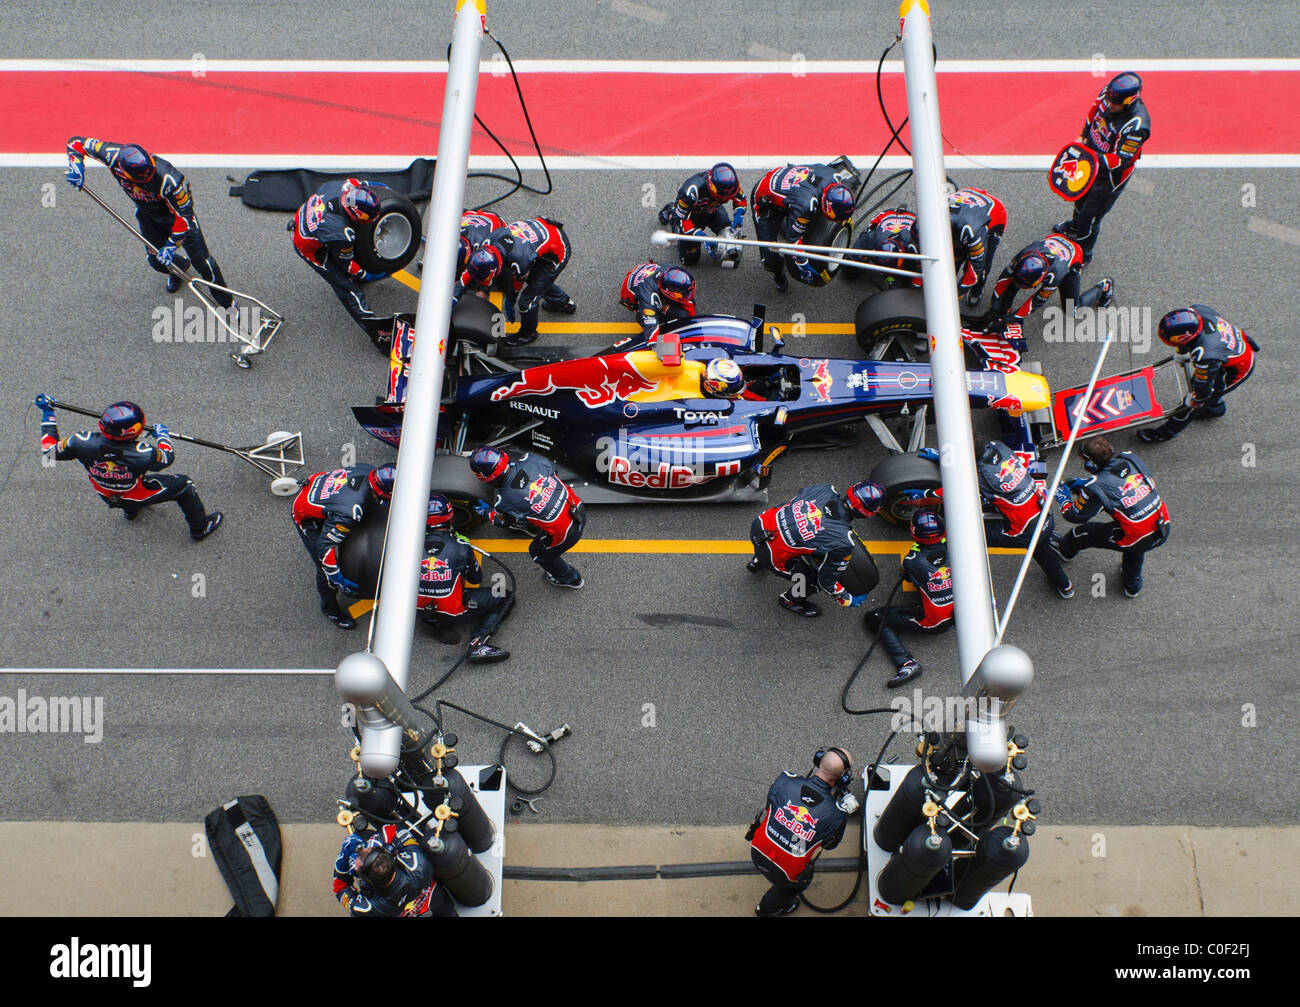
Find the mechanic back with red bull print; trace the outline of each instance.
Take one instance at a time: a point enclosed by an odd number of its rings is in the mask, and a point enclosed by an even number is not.
[[[843,838],[849,810],[856,805],[849,791],[853,777],[851,758],[844,749],[832,746],[817,751],[813,758],[813,770],[805,778],[785,771],[775,780],[768,792],[766,806],[751,823],[746,835],[751,844],[751,859],[755,867],[772,884],[754,911],[758,917],[780,916],[796,911],[800,894],[811,883],[816,859],[823,850],[834,849]]]

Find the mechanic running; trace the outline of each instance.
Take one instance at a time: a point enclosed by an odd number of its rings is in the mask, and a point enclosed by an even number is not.
[[[1242,384],[1253,372],[1258,346],[1252,337],[1207,306],[1194,305],[1167,312],[1158,325],[1159,338],[1174,349],[1179,356],[1190,362],[1193,368],[1189,391],[1182,404],[1170,414],[1164,424],[1137,432],[1139,439],[1146,443],[1164,442],[1176,436],[1193,420],[1221,417],[1227,410],[1221,398]]]
[[[423,610],[426,622],[445,629],[467,622],[473,623],[467,654],[469,663],[491,663],[506,660],[510,652],[490,645],[490,639],[498,629],[514,604],[514,594],[508,589],[482,586],[483,572],[474,549],[468,539],[453,531],[454,512],[450,502],[443,494],[431,493],[428,504],[425,542],[417,607]]]
[[[458,300],[466,290],[486,296],[494,288],[502,289],[507,320],[512,320],[517,309],[520,322],[519,330],[505,340],[507,345],[529,344],[538,337],[538,308],[570,314],[576,312],[576,304],[555,282],[571,258],[571,243],[560,222],[540,217],[514,222],[491,232],[469,257],[453,291],[453,300]]]
[[[1012,319],[1022,321],[1049,301],[1053,293],[1059,291],[1063,311],[1109,306],[1114,296],[1114,280],[1106,278],[1082,293],[1080,273],[1084,253],[1077,242],[1061,233],[1053,233],[1023,248],[1002,272],[997,280],[986,319],[1001,325]],[[1012,313],[1012,303],[1021,290],[1029,295]]]
[[[691,318],[696,314],[695,304],[696,282],[690,272],[680,266],[661,266],[652,260],[636,267],[627,273],[620,290],[620,303],[636,315],[644,336],[652,336],[664,321]]]
[[[745,838],[751,842],[751,861],[772,885],[755,908],[758,917],[778,917],[794,912],[799,907],[799,895],[811,884],[817,858],[823,850],[833,850],[842,840],[847,822],[844,795],[848,794],[853,780],[852,759],[844,749],[833,746],[816,751],[813,757],[813,770],[806,778],[784,771],[773,783],[768,793],[766,807],[753,819]]]
[[[836,223],[851,220],[856,201],[849,188],[836,180],[834,167],[824,164],[788,165],[770,170],[756,185],[750,198],[757,237],[760,241],[802,244],[813,221],[820,217]],[[764,247],[759,250],[764,268],[772,274],[779,291],[784,292],[789,288],[785,273],[785,258],[780,251]],[[815,284],[824,276],[824,270],[813,265],[809,259],[795,257],[789,260],[791,269],[802,283]]]
[[[752,520],[750,534],[754,555],[746,566],[751,574],[764,569],[791,581],[791,587],[777,598],[782,607],[802,617],[820,617],[821,607],[807,599],[821,589],[843,607],[855,607],[866,601],[866,595],[854,595],[840,583],[840,578],[850,566],[855,544],[850,523],[853,519],[874,516],[884,503],[884,490],[878,483],[866,479],[851,486],[841,495],[831,484],[818,484],[804,487],[787,503],[764,511]]]
[[[1096,436],[1083,444],[1079,452],[1090,477],[1073,479],[1057,489],[1056,498],[1064,518],[1077,526],[1054,543],[1061,558],[1068,562],[1084,549],[1099,548],[1120,552],[1125,597],[1136,598],[1143,588],[1142,570],[1146,553],[1164,544],[1170,534],[1171,522],[1167,508],[1156,489],[1155,482],[1137,456],[1130,452],[1115,454],[1109,440]],[[1096,522],[1089,520],[1103,510],[1113,519],[1109,522]]]
[[[342,629],[351,631],[357,623],[347,610],[338,605],[336,590],[356,597],[360,591],[359,586],[340,572],[340,551],[345,540],[361,525],[370,510],[387,505],[391,499],[396,470],[394,465],[388,464],[378,468],[365,464],[317,473],[309,477],[293,501],[292,517],[303,545],[312,557],[316,570],[316,584],[322,613]]]
[[[667,204],[659,211],[658,221],[676,234],[704,235],[707,229],[720,236],[729,229],[738,233],[742,225],[746,202],[737,173],[730,164],[720,162],[707,171],[695,173],[686,179],[679,188],[675,202]],[[677,242],[677,250],[682,265],[693,266],[699,262],[702,245],[696,242]],[[722,205],[731,202],[735,214],[729,217]],[[717,258],[716,243],[706,244],[712,257]]]
[[[477,477],[495,489],[495,502],[491,505],[479,500],[474,508],[479,515],[497,526],[510,528],[532,536],[529,553],[551,584],[560,587],[578,589],[584,586],[583,576],[562,556],[581,539],[585,523],[585,508],[578,496],[555,475],[554,465],[543,457],[524,454],[514,461],[502,450],[483,445],[475,450],[470,459],[470,467]]]
[[[351,833],[342,845],[334,866],[333,892],[340,904],[354,917],[458,917],[452,896],[435,878],[431,859],[417,838],[408,831],[385,825],[369,838]]]
[[[88,156],[105,164],[128,197],[136,204],[136,217],[142,236],[158,250],[147,254],[149,265],[156,271],[167,276],[167,292],[173,293],[180,289],[182,281],[168,270],[169,265],[185,271],[192,264],[202,278],[224,287],[226,282],[219,266],[210,252],[195,213],[191,189],[183,174],[166,160],[150,154],[139,146],[73,136],[67,143],[67,181],[79,192],[84,186],[84,159]],[[233,296],[221,290],[211,290],[211,297],[223,308],[231,308]],[[182,246],[190,258],[176,254]]]
[[[151,428],[154,444],[141,440],[146,431],[145,414],[137,404],[127,401],[116,402],[107,408],[100,419],[98,432],[84,431],[60,440],[52,399],[43,393],[36,397],[35,403],[42,413],[41,450],[56,460],[76,460],[84,466],[94,489],[110,508],[121,509],[126,520],[134,521],[142,509],[167,501],[175,500],[185,516],[193,540],[200,541],[216,530],[222,522],[221,512],[207,513],[190,478],[183,475],[154,475],[174,462],[174,451],[168,427],[157,423]]]
[[[914,512],[910,521],[910,532],[915,546],[902,558],[902,576],[917,588],[921,599],[918,605],[892,605],[872,610],[865,615],[867,631],[876,634],[897,669],[895,676],[886,682],[888,688],[897,688],[920,676],[923,670],[898,637],[898,630],[934,635],[944,632],[954,624],[954,598],[951,570],[948,564],[944,523],[941,514],[933,508],[921,508]]]

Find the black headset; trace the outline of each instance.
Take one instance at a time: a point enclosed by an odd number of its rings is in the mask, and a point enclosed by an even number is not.
[[[846,770],[833,785],[841,789],[848,789],[851,785],[853,780],[851,759],[846,752],[835,746],[830,747],[817,749],[813,757],[813,763],[814,769],[818,769],[823,758],[829,751],[835,753],[841,757],[845,764]]]

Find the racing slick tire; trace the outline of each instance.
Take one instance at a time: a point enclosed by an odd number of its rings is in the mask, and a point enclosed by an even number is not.
[[[378,213],[374,221],[356,226],[355,261],[370,273],[391,274],[409,264],[415,257],[421,246],[422,224],[420,212],[408,197],[392,190],[376,189],[381,195]]]
[[[855,532],[852,536],[854,547],[849,566],[839,577],[839,582],[853,595],[864,597],[869,594],[879,582],[879,574],[873,558]]]
[[[882,291],[866,298],[858,306],[855,313],[855,332],[859,346],[865,355],[871,357],[881,344],[893,340],[906,352],[908,360],[925,360],[928,356],[927,326],[923,292],[914,288],[895,288]]]
[[[451,315],[451,324],[452,334],[455,340],[464,340],[480,347],[484,347],[500,338],[494,331],[496,319],[501,312],[487,299],[471,294],[461,298],[457,303]]]
[[[805,244],[822,245],[847,249],[852,246],[853,230],[852,220],[839,222],[821,221],[809,228]],[[826,262],[818,260],[808,260],[819,268],[816,278],[811,283],[801,279],[794,265],[792,254],[786,253],[785,258],[786,268],[791,278],[806,285],[817,288],[823,287],[830,283],[841,270],[839,262]]]
[[[879,483],[884,490],[885,502],[878,515],[894,524],[907,525],[913,512],[923,506],[941,506],[942,501],[937,492],[942,486],[939,466],[936,462],[920,458],[915,454],[906,453],[891,456],[883,460],[872,469],[869,478]]]

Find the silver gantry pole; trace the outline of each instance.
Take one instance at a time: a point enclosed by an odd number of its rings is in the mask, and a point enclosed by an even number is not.
[[[980,666],[995,644],[996,628],[975,459],[949,218],[930,18],[927,0],[902,0],[900,18],[920,245],[933,259],[922,261],[923,291],[931,348],[932,388],[940,456],[949,562],[952,572],[959,667],[964,693],[988,699],[982,715],[966,720],[967,746],[973,763],[982,769],[998,769],[1006,760],[1004,708],[1033,676],[1027,657],[1015,648],[1000,648],[997,658]],[[984,688],[985,677],[996,678],[995,688]]]
[[[414,631],[426,520],[427,501],[431,482],[459,233],[473,121],[486,0],[457,0],[430,208],[412,354],[394,491],[389,510],[387,536],[374,624],[372,660],[379,660],[400,690],[406,690]],[[340,693],[359,700],[362,735],[361,768],[367,776],[380,779],[397,769],[403,730],[370,707],[345,678],[358,663],[342,662],[335,679]]]

